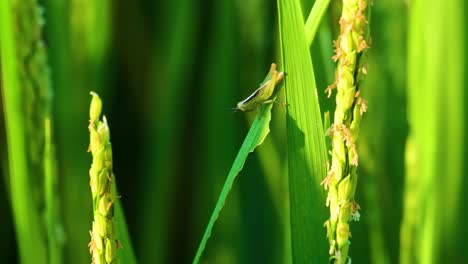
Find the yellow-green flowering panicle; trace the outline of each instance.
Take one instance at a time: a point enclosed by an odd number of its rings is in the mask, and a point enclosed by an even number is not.
[[[93,217],[92,230],[90,231],[91,241],[89,244],[89,249],[92,256],[92,263],[98,264],[103,263],[116,263],[116,253],[119,243],[115,234],[114,209],[116,195],[113,190],[112,186],[115,180],[112,165],[112,151],[109,128],[105,116],[100,120],[102,108],[102,101],[96,93],[91,92],[92,97],[89,114],[90,114],[89,128],[90,134],[90,143],[88,151],[92,152],[93,160],[89,173],[93,202]]]
[[[365,101],[361,98],[360,93],[362,75],[368,74],[363,61],[363,53],[369,48],[368,25],[368,9],[367,0],[343,0],[343,7],[340,22],[340,35],[334,43],[335,53],[333,60],[337,62],[337,68],[335,74],[335,82],[325,90],[331,97],[332,90],[336,88],[336,106],[333,123],[329,131],[332,139],[331,163],[327,176],[322,183],[328,194],[326,204],[330,209],[330,217],[325,223],[329,245],[330,263],[348,263],[352,260],[348,255],[351,234],[349,222],[359,220],[359,206],[354,199],[358,176],[356,171],[359,159],[356,147],[361,119],[367,108]]]

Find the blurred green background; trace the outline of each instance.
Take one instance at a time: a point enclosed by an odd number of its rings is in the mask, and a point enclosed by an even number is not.
[[[92,208],[88,172],[92,157],[87,152],[89,91],[100,93],[111,131],[115,172],[129,231],[136,257],[140,263],[190,263],[200,240],[227,174],[255,113],[231,113],[229,109],[251,93],[263,79],[271,62],[277,62],[281,70],[276,2],[266,0],[236,1],[180,1],[40,0],[40,4],[44,21],[43,38],[49,60],[52,84],[53,139],[57,154],[59,207],[64,236],[64,263],[90,263],[88,245],[92,218]],[[352,223],[352,244],[350,254],[354,263],[456,263],[468,263],[466,236],[467,199],[463,192],[468,186],[464,171],[467,144],[464,138],[467,111],[465,85],[465,41],[466,18],[460,14],[464,7],[463,1],[416,1],[389,0],[374,1],[370,23],[372,43],[368,58],[368,75],[362,91],[370,109],[363,119],[359,146],[360,162],[357,201],[362,207],[360,223]],[[270,136],[247,161],[216,224],[203,258],[206,263],[285,263],[288,253],[285,245],[284,220],[288,195],[286,162],[285,109],[275,106]],[[332,1],[311,48],[322,112],[334,110],[334,99],[327,99],[322,91],[333,82],[334,72],[332,40],[337,36],[340,1]],[[5,264],[19,261],[11,204],[4,121],[2,122],[0,201],[0,260]],[[303,17],[309,14],[314,1],[302,0]],[[430,153],[427,160],[423,154],[414,162],[405,160],[412,152]],[[421,258],[426,250],[433,252],[433,257]]]

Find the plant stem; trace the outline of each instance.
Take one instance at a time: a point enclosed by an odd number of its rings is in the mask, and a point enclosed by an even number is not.
[[[51,121],[49,117],[45,121],[45,131],[44,154],[43,164],[44,168],[44,178],[45,182],[44,186],[45,194],[45,208],[47,232],[49,251],[49,263],[54,264],[63,263],[63,253],[62,253],[64,241],[64,231],[59,216],[59,211],[60,205],[57,193],[57,177],[55,153],[55,149],[52,140]]]
[[[3,86],[3,95],[8,151],[10,178],[11,197],[20,257],[22,263],[47,263],[45,240],[44,242],[40,226],[40,219],[38,210],[35,206],[36,202],[33,198],[33,186],[31,186],[30,176],[28,168],[26,133],[24,115],[22,111],[23,107],[23,102],[20,84],[17,60],[17,46],[15,32],[12,1],[0,1],[0,47],[2,68]]]

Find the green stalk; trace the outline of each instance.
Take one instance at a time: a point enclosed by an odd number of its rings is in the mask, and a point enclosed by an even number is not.
[[[457,221],[463,215],[460,210],[461,201],[462,185],[464,174],[463,165],[465,162],[464,149],[466,121],[461,118],[464,114],[463,110],[466,104],[464,97],[466,93],[466,74],[463,72],[466,67],[466,22],[464,21],[465,13],[462,7],[467,2],[463,0],[442,2],[447,19],[446,26],[441,30],[446,34],[441,38],[446,38],[445,45],[440,52],[443,54],[447,50],[447,56],[446,61],[448,66],[445,73],[440,75],[447,86],[445,107],[447,120],[442,124],[442,128],[446,129],[447,133],[445,138],[446,142],[445,150],[448,154],[441,157],[445,157],[445,175],[452,175],[447,181],[444,191],[446,195],[442,195],[448,199],[443,202],[439,200],[440,206],[446,206],[448,212],[443,215],[444,228],[443,232],[445,240],[445,247],[443,251],[448,254],[441,257],[455,255],[455,248],[458,243],[455,239],[460,230],[457,227]]]
[[[318,29],[321,21],[322,21],[322,18],[327,10],[331,0],[317,0],[314,4],[308,17],[305,26],[305,30],[306,40],[310,47],[312,44]]]
[[[332,162],[327,176],[323,182],[324,188],[328,190],[327,205],[330,209],[330,218],[326,221],[327,235],[330,246],[329,253],[331,262],[339,264],[347,263],[351,235],[349,223],[353,220],[359,221],[359,206],[354,199],[357,183],[357,174],[358,156],[356,148],[356,142],[358,138],[361,118],[367,107],[365,103],[360,96],[360,83],[362,76],[366,71],[362,64],[362,54],[368,48],[367,39],[367,2],[363,0],[344,0],[342,14],[340,21],[340,34],[335,44],[335,53],[334,60],[338,62],[335,83],[327,88],[330,97],[332,88],[337,88],[336,103],[334,122],[330,130],[332,141]]]
[[[462,233],[457,223],[459,216],[464,213],[459,210],[461,185],[464,174],[464,125],[463,114],[465,89],[464,74],[465,30],[463,20],[463,1],[424,1],[416,0],[410,2],[408,46],[408,117],[410,133],[407,146],[407,170],[405,192],[405,208],[401,231],[400,263],[438,263],[442,261],[457,262],[457,257],[466,253],[458,251],[456,238]],[[439,21],[431,19],[436,16],[443,18]],[[443,214],[439,211],[443,207]]]
[[[53,138],[57,135],[56,124],[49,113],[46,117],[45,122],[45,135],[44,158],[43,157],[45,182],[44,186],[46,207],[45,208],[45,214],[50,254],[49,259],[50,263],[64,263],[64,249],[66,236],[72,229],[68,229],[66,234],[62,218],[60,216],[61,212],[66,212],[68,208],[73,208],[73,206],[64,206],[63,195],[69,193],[65,192],[59,192],[58,187],[68,177],[60,170],[60,183],[58,176],[58,162],[56,154],[57,147],[61,144],[55,145]],[[48,40],[48,57],[53,74],[52,78],[54,95],[61,87],[69,84],[67,77],[68,76],[69,58],[65,55],[69,52],[64,51],[65,45],[63,42],[66,31],[67,24],[62,21],[57,21],[56,14],[66,17],[68,12],[65,1],[55,0],[43,2],[46,13],[44,13],[47,24],[44,30],[44,34]],[[59,116],[64,111],[64,107],[57,107]],[[61,102],[54,99],[54,106]],[[64,103],[69,104],[68,100]],[[56,54],[62,54],[57,57]]]
[[[47,263],[47,249],[42,233],[39,214],[33,195],[33,191],[35,187],[31,185],[27,156],[26,126],[23,111],[23,101],[18,71],[17,48],[20,43],[16,43],[16,39],[13,12],[13,1],[0,1],[0,47],[2,68],[3,86],[3,94],[6,129],[8,149],[8,154],[10,174],[10,183],[13,212],[19,249],[20,258],[23,263]]]
[[[94,218],[92,226],[91,237],[91,241],[89,244],[89,249],[92,256],[92,264],[109,263],[116,263],[117,257],[117,249],[119,242],[116,236],[114,218],[114,207],[116,200],[116,193],[114,185],[115,177],[113,173],[112,156],[112,149],[110,141],[110,134],[105,115],[102,121],[100,119],[102,107],[102,101],[96,93],[92,92],[92,99],[90,107],[90,121],[89,125],[90,137],[90,145],[89,149],[93,156],[93,162],[90,171],[90,183],[93,200],[93,214]]]
[[[353,233],[360,232],[360,236],[353,240],[353,244],[362,244],[361,241],[368,245],[368,249],[354,253],[356,261],[368,256],[372,264],[386,264],[398,262],[399,234],[400,226],[387,219],[402,219],[402,193],[404,182],[404,147],[407,135],[406,98],[406,6],[402,1],[384,1],[380,4],[372,6],[372,27],[380,30],[373,30],[372,39],[375,44],[369,52],[369,63],[373,73],[366,78],[365,85],[372,88],[362,90],[362,95],[369,100],[368,108],[372,109],[363,120],[358,146],[360,163],[359,174],[364,181],[360,183],[357,195],[364,206],[366,210],[365,224],[356,227],[367,233],[365,237],[357,228]],[[366,241],[359,240],[362,236]]]
[[[172,212],[176,212],[175,194],[178,171],[177,160],[185,152],[182,140],[187,117],[185,112],[191,107],[189,102],[190,94],[186,89],[193,85],[190,78],[180,78],[195,70],[190,66],[196,64],[196,55],[193,51],[196,46],[198,33],[196,29],[198,18],[198,6],[194,1],[185,0],[181,1],[168,1],[163,9],[152,11],[159,14],[172,14],[168,16],[161,15],[158,19],[162,20],[160,24],[166,26],[163,30],[152,32],[153,38],[157,41],[152,42],[152,53],[150,61],[151,67],[150,90],[146,99],[146,104],[150,106],[148,121],[148,136],[144,141],[149,143],[143,159],[145,175],[140,182],[142,190],[138,196],[144,210],[138,210],[137,245],[136,250],[141,261],[145,263],[167,263],[173,247],[172,241],[175,241],[172,235],[174,228],[172,224],[175,220]],[[132,64],[139,65],[140,61],[134,56],[128,56]],[[133,43],[129,43],[129,47],[132,47]]]
[[[45,208],[47,232],[49,251],[49,263],[54,264],[63,263],[63,256],[64,232],[63,227],[59,219],[59,210],[60,206],[57,191],[57,175],[55,153],[55,149],[52,140],[51,121],[49,117],[45,121],[45,128],[44,165],[44,172],[45,182],[44,186],[46,207]]]

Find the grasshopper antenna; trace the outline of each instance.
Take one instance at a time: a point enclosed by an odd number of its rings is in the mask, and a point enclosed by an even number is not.
[[[237,108],[223,108],[226,110],[231,110],[232,111],[232,115],[233,114],[239,111],[239,109]]]

